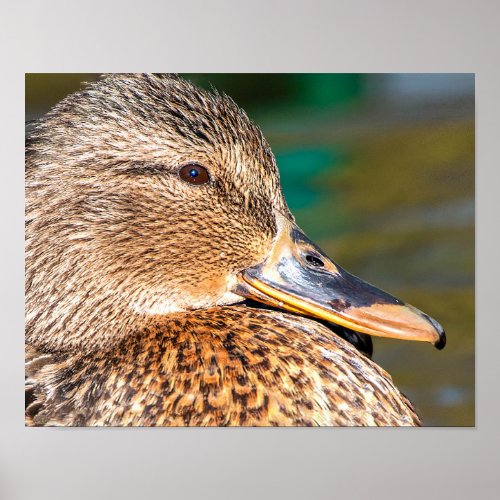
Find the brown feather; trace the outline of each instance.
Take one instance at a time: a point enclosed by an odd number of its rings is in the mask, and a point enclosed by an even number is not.
[[[331,425],[353,426],[370,425],[419,425],[419,420],[407,399],[398,392],[387,373],[325,327],[311,320],[287,314],[247,308],[243,306],[230,306],[151,319],[151,325],[135,336],[131,336],[112,349],[87,355],[58,355],[47,358],[34,369],[34,360],[27,376],[36,401],[27,409],[31,425],[85,425],[182,426],[186,425],[249,426],[269,425],[292,426]]]

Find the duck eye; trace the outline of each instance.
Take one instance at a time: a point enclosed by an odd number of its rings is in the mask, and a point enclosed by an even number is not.
[[[182,180],[191,184],[198,185],[204,184],[209,182],[210,178],[208,171],[205,167],[199,165],[193,164],[189,164],[182,167],[179,171],[179,175]]]

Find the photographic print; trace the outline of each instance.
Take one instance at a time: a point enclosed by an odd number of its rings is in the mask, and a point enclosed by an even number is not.
[[[26,74],[25,253],[26,426],[474,426],[474,74],[53,74]]]

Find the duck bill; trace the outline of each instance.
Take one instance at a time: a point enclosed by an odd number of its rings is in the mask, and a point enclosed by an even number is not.
[[[270,305],[297,313],[319,318],[358,332],[376,336],[430,342],[440,349],[444,347],[446,341],[444,330],[436,321],[417,309],[347,272],[330,259],[295,225],[283,217],[279,216],[279,231],[270,253],[264,262],[243,271],[239,274],[238,294]]]

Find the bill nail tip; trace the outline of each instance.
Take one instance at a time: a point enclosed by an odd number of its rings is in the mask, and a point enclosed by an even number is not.
[[[446,343],[446,335],[444,331],[444,329],[441,334],[439,340],[433,345],[437,348],[435,349],[441,350],[445,347]]]

